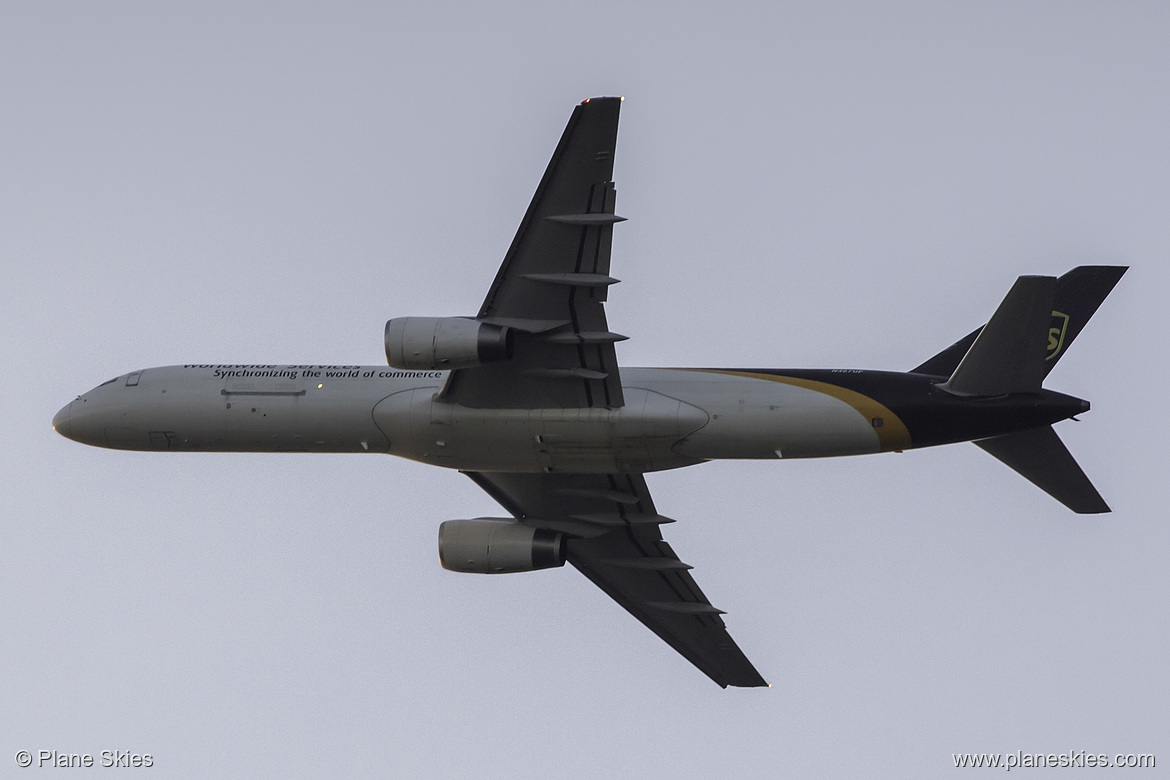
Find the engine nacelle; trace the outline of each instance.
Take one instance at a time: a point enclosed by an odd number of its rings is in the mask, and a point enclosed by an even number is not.
[[[561,533],[526,526],[512,519],[487,518],[441,522],[438,537],[439,558],[443,568],[453,571],[472,573],[510,573],[563,566],[565,562],[564,539]]]
[[[385,329],[385,344],[387,360],[391,367],[412,370],[442,370],[473,367],[483,363],[504,360],[511,357],[514,336],[510,328],[493,325],[473,319],[457,317],[404,317],[388,320]]]

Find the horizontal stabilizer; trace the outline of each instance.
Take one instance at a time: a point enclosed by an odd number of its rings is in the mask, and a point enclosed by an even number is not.
[[[1020,276],[988,323],[982,330],[949,379],[940,388],[959,396],[994,396],[1007,394],[1040,392],[1045,373],[1045,351],[1056,278],[1043,276]]]
[[[1110,509],[1051,426],[1046,426],[973,442],[978,446],[1007,465],[1070,509],[1079,514],[1108,513]]]

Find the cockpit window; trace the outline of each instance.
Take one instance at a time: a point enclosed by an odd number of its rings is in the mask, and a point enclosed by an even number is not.
[[[104,386],[113,383],[117,381],[117,377],[114,378],[102,383],[98,386]]]

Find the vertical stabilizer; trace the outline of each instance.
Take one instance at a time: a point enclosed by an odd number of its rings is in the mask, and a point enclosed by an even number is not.
[[[1060,277],[1057,282],[1048,337],[1048,349],[1045,372],[1050,372],[1127,270],[1127,266],[1078,266]],[[946,376],[952,374],[981,331],[980,327],[911,371],[918,373]]]
[[[948,380],[939,387],[951,393],[962,396],[993,396],[1014,393],[1039,393],[1046,373],[1045,360],[1056,278],[1045,276],[1020,276],[986,326],[981,331]]]
[[[1010,467],[1073,511],[1080,514],[1106,513],[1111,511],[1051,426],[1046,426],[982,440],[975,444]]]

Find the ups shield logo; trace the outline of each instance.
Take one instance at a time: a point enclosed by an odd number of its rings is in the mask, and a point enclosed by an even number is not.
[[[1046,361],[1054,360],[1061,352],[1064,346],[1066,333],[1068,328],[1069,319],[1068,315],[1054,310],[1051,312],[1052,318],[1048,335],[1048,339]]]

